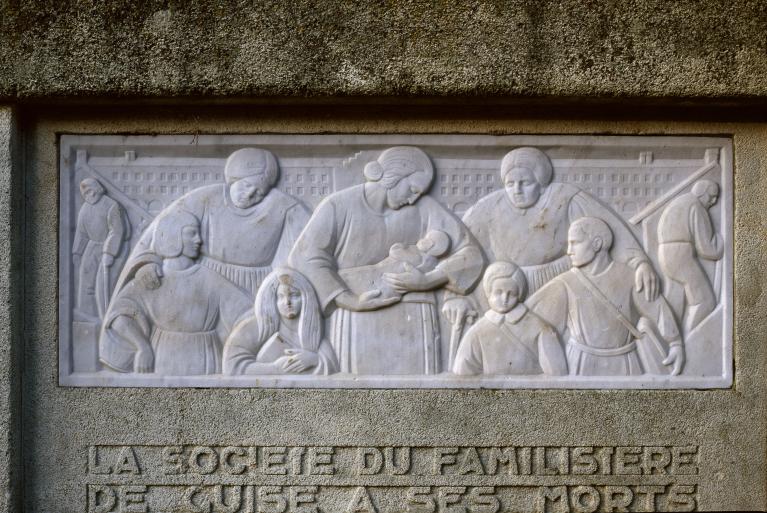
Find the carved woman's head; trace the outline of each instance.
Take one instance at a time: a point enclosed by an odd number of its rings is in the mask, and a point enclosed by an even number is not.
[[[183,255],[193,259],[198,257],[202,243],[199,220],[190,212],[180,209],[171,209],[161,213],[157,218],[154,224],[154,230],[152,234],[151,245],[152,252],[163,258],[175,258]]]
[[[275,157],[271,152],[257,148],[245,148],[233,152],[227,159],[224,172],[229,196],[235,207],[243,209],[248,208],[262,201],[277,181],[279,176],[279,168]]]
[[[544,189],[550,184],[553,174],[553,166],[548,156],[539,149],[531,147],[521,147],[513,150],[505,155],[501,164],[501,177],[508,196],[513,205],[518,208],[528,208],[536,204]]]
[[[315,352],[319,349],[323,327],[319,304],[315,291],[309,281],[299,272],[289,268],[278,268],[271,272],[265,279],[258,291],[255,302],[255,312],[258,323],[259,339],[262,343],[278,330],[282,319],[288,320],[299,319],[299,341],[302,348]]]
[[[432,163],[426,153],[415,147],[400,146],[387,149],[374,161],[367,164],[364,171],[367,181],[378,184],[386,190],[387,206],[392,209],[396,210],[406,205],[413,205],[429,188],[433,178],[434,171]]]

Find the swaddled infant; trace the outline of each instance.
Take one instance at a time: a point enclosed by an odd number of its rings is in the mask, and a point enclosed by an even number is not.
[[[341,270],[339,273],[354,294],[361,294],[376,291],[380,291],[380,297],[392,297],[401,295],[390,286],[382,277],[384,273],[399,273],[406,272],[409,265],[424,273],[431,271],[438,265],[440,259],[449,253],[451,242],[450,237],[444,232],[440,230],[430,230],[414,245],[406,245],[402,243],[396,243],[391,246],[388,256],[376,264]]]

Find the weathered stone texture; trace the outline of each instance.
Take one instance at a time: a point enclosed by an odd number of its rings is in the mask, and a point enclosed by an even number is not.
[[[160,1],[146,2],[25,2],[11,0],[0,5],[0,98],[30,99],[62,95],[155,97],[160,96],[438,96],[451,95],[536,97],[717,98],[759,98],[767,96],[767,4],[760,0],[665,1],[661,0],[620,1],[534,0],[451,2],[311,2]]]
[[[17,315],[19,311],[18,283],[21,278],[19,266],[20,256],[18,252],[20,223],[16,185],[19,180],[17,162],[18,133],[16,129],[17,120],[14,109],[0,105],[0,238],[2,242],[0,256],[0,511],[12,511],[16,503],[18,489],[16,487],[19,474],[19,444],[20,432],[18,403],[19,399],[18,378],[19,374],[17,354],[20,350],[20,336]]]

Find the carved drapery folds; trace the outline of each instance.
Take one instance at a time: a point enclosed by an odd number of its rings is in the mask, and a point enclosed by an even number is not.
[[[61,383],[70,385],[404,387],[727,387],[731,381],[731,153],[729,140],[712,138],[415,136],[297,136],[234,138],[227,146],[212,138],[187,157],[181,136],[124,138],[64,136],[62,148],[61,286]]]

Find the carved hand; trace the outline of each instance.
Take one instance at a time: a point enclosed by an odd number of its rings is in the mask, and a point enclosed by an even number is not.
[[[398,292],[403,293],[417,291],[425,291],[432,290],[447,282],[447,278],[441,271],[435,270],[428,273],[424,273],[418,269],[407,263],[404,263],[405,271],[401,273],[385,273],[383,276],[384,280],[394,288]]]
[[[158,264],[148,263],[140,268],[136,273],[135,278],[137,281],[143,288],[153,290],[158,288],[161,284],[160,279],[162,275],[162,270]]]
[[[376,310],[396,303],[400,301],[400,296],[379,298],[381,291],[377,290],[367,292],[357,296],[348,291],[343,292],[335,298],[335,302],[338,307],[343,308],[347,310],[359,312]]]
[[[635,275],[635,283],[636,291],[641,292],[644,290],[646,301],[654,301],[659,296],[659,281],[656,274],[648,262],[643,262],[636,268]]]
[[[114,257],[111,255],[105,253],[102,257],[102,262],[105,267],[110,267],[113,265],[114,261]]]
[[[468,320],[469,322],[478,315],[477,313],[473,308],[470,301],[468,299],[461,297],[456,297],[447,300],[443,306],[442,311],[450,323],[454,325]]]
[[[282,368],[285,372],[294,373],[299,373],[309,369],[315,367],[319,364],[319,357],[316,352],[300,349],[288,349],[283,352],[288,357],[282,364]]]
[[[154,357],[153,351],[150,347],[146,347],[138,350],[135,356],[134,366],[135,372],[140,373],[149,373],[153,371]]]
[[[673,365],[671,375],[675,376],[680,374],[685,363],[686,357],[682,344],[673,344],[670,349],[668,356],[661,362],[665,365]]]

